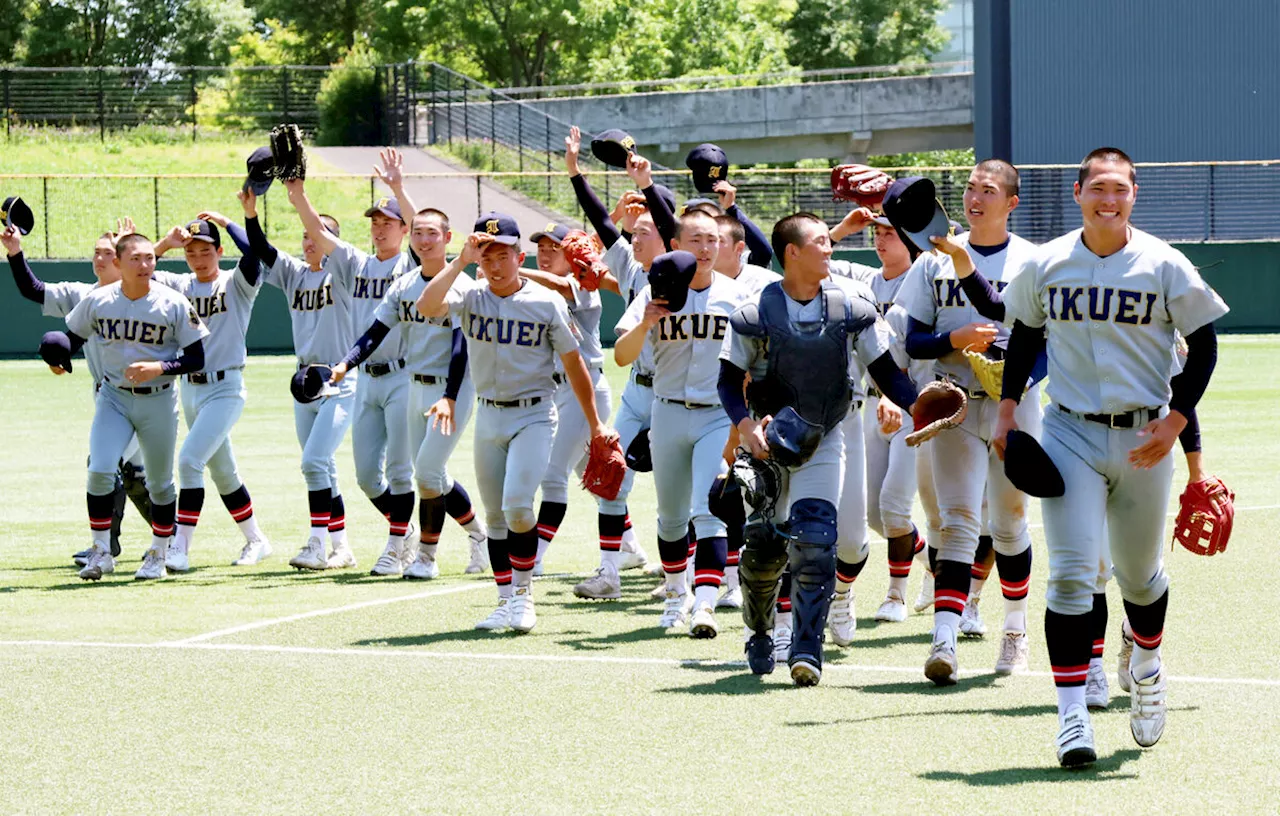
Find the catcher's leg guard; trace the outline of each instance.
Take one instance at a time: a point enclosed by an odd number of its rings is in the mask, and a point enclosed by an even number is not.
[[[778,584],[787,562],[787,552],[786,539],[775,531],[769,523],[753,514],[745,529],[744,544],[740,557],[739,568],[740,586],[743,592],[743,620],[748,629],[762,635],[773,627],[775,605],[777,600]]]
[[[131,462],[121,462],[119,469],[119,475],[128,498],[133,503],[139,514],[147,524],[151,524],[151,511],[149,495],[144,475]]]
[[[113,557],[118,557],[121,552],[120,538],[125,508],[127,500],[127,493],[121,480],[118,476],[112,496],[113,502],[113,510],[110,534],[110,550]]]
[[[812,661],[818,666],[822,666],[822,639],[835,580],[837,529],[837,510],[829,501],[809,498],[793,503],[787,526],[788,535],[791,541],[790,566],[793,579],[792,596],[793,626],[791,661],[802,658]]]

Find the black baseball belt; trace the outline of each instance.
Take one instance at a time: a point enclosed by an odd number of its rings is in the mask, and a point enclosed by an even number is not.
[[[201,385],[224,381],[230,372],[243,370],[243,366],[233,368],[208,372],[198,372],[185,375],[185,379],[192,384]]]
[[[1112,429],[1122,429],[1126,430],[1142,427],[1160,416],[1161,407],[1144,407],[1116,414],[1091,414],[1075,411],[1059,404],[1057,406],[1060,411],[1085,420],[1105,425]]]
[[[393,361],[368,363],[361,367],[360,369],[372,377],[381,377],[404,368],[406,364],[405,359],[398,359]]]
[[[512,408],[529,407],[539,404],[543,398],[539,396],[534,397],[514,400],[495,400],[481,397],[480,402],[487,406],[499,408]]]

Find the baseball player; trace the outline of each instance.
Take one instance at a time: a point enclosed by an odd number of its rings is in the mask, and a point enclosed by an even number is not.
[[[164,561],[168,572],[186,573],[190,568],[189,549],[204,501],[204,470],[207,466],[223,503],[246,539],[235,565],[253,565],[271,553],[269,541],[258,526],[248,491],[238,473],[229,433],[243,411],[246,394],[242,375],[247,355],[245,337],[260,285],[260,265],[240,228],[218,213],[206,212],[183,227],[176,227],[154,245],[157,258],[172,248],[182,247],[190,273],[177,274],[156,270],[154,280],[186,296],[208,329],[203,369],[183,375],[181,404],[188,431],[179,454],[179,485],[176,531]],[[222,246],[219,225],[233,235],[244,251],[234,270],[221,270]]]
[[[579,343],[579,351],[593,379],[597,413],[602,421],[607,421],[611,413],[611,395],[603,371],[603,355],[599,327],[603,307],[599,293],[582,288],[573,275],[560,244],[570,231],[566,226],[552,222],[529,238],[536,248],[537,270],[521,269],[522,276],[557,294],[567,302]],[[541,502],[538,512],[538,561],[534,574],[541,574],[541,562],[567,511],[569,479],[572,472],[582,473],[586,463],[586,446],[591,429],[578,407],[571,387],[561,371],[557,370],[555,403],[558,421],[550,460],[541,487]],[[606,514],[602,509],[598,516],[598,527],[603,553],[606,540],[620,549],[626,514]]]
[[[369,355],[362,368],[363,377],[357,378],[352,425],[352,440],[358,485],[389,523],[389,547],[399,553],[413,550],[409,530],[414,508],[413,463],[408,436],[409,376],[405,366],[406,343],[403,328],[398,324]],[[305,228],[328,258],[327,264],[336,276],[350,279],[352,334],[358,335],[372,325],[378,307],[393,281],[415,265],[409,254],[401,249],[408,230],[401,213],[417,212],[403,188],[402,157],[394,148],[380,152],[381,164],[373,168],[377,175],[391,190],[395,198],[381,198],[365,211],[375,252],[372,256],[326,231],[317,212],[304,195],[290,198]],[[338,547],[328,558],[330,568],[356,567],[356,557],[349,547]]]
[[[519,252],[520,232],[514,218],[498,213],[486,213],[478,220],[461,253],[424,288],[416,307],[427,318],[451,314],[467,336],[469,360],[479,400],[474,447],[477,478],[487,518],[491,563],[500,598],[494,613],[476,626],[480,629],[510,628],[523,634],[537,624],[531,585],[538,547],[532,500],[549,462],[555,429],[555,361],[558,357],[591,429],[591,438],[613,435],[596,414],[593,381],[579,353],[565,299],[519,276],[525,253]],[[484,284],[473,287],[453,287],[462,270],[477,262],[484,272]]]
[[[425,318],[415,307],[424,287],[446,266],[446,250],[451,237],[448,216],[436,209],[426,207],[415,214],[411,222],[410,245],[422,262],[415,271],[395,278],[375,313],[375,321],[333,371],[334,382],[340,382],[349,370],[360,366],[398,326],[405,327],[406,367],[412,381],[408,414],[408,443],[415,452],[415,473],[419,497],[419,541],[409,541],[408,520],[396,523],[384,552],[370,572],[374,575],[400,575],[412,579],[429,579],[439,576],[436,553],[450,496],[458,496],[470,504],[465,490],[448,474],[447,463],[474,410],[475,387],[467,371],[467,347],[460,328],[455,327],[448,316]],[[480,573],[487,565],[486,535],[482,523],[472,515],[464,521],[472,544],[467,574]],[[461,275],[455,282],[456,287],[470,285],[471,279]]]
[[[1173,459],[1168,455],[1209,382],[1218,354],[1213,323],[1229,310],[1183,254],[1128,223],[1137,192],[1133,162],[1118,148],[1098,148],[1083,159],[1074,191],[1085,226],[1045,245],[1007,289],[1003,302],[1013,323],[994,444],[1002,456],[1008,432],[1019,426],[1017,411],[1022,388],[1040,350],[1047,347],[1049,406],[1045,409],[1043,447],[1066,485],[1062,497],[1041,499],[1050,564],[1045,631],[1058,697],[1058,760],[1065,767],[1087,765],[1096,760],[1092,726],[1084,697],[1093,635],[1089,623],[1100,560],[1109,549],[1135,643],[1129,663],[1131,732],[1140,747],[1155,745],[1166,723],[1166,680],[1160,650],[1168,600],[1168,579],[1162,559]],[[1176,352],[1175,331],[1184,336],[1188,351],[1177,387],[1170,386]]]
[[[629,306],[615,329],[621,333],[614,350],[616,363],[626,366],[639,359],[646,344],[652,348],[654,364],[654,402],[650,438],[658,505],[659,546],[668,590],[659,626],[673,631],[688,622],[691,637],[715,637],[719,630],[713,614],[727,558],[727,529],[725,523],[710,512],[708,494],[713,482],[727,469],[723,457],[731,425],[717,394],[718,358],[731,313],[747,298],[745,287],[713,271],[720,237],[715,220],[702,212],[683,214],[671,246],[676,250],[655,260],[650,272],[650,284]],[[696,530],[692,619],[686,570],[689,556],[687,541],[690,520]],[[654,295],[658,264],[664,264],[666,273],[688,287],[672,293],[666,281],[660,295]]]
[[[753,673],[772,672],[776,646],[771,637],[775,599],[788,550],[793,581],[792,612],[795,623],[788,660],[795,684],[812,686],[821,680],[822,635],[837,574],[837,508],[862,518],[862,534],[854,536],[865,552],[865,494],[861,475],[850,482],[841,470],[864,471],[860,445],[849,460],[844,430],[848,416],[859,418],[860,398],[855,398],[855,387],[868,373],[906,406],[915,403],[915,390],[891,355],[892,332],[881,316],[866,285],[829,275],[831,243],[826,223],[810,213],[797,213],[778,222],[773,233],[774,253],[783,263],[784,277],[735,312],[721,356],[720,395],[753,457],[773,459],[780,467],[780,492],[772,519],[764,519],[746,536],[749,543],[743,555],[744,619],[751,633],[744,650]],[[750,417],[741,389],[748,372],[753,377],[746,393],[755,417]],[[843,500],[842,490],[851,486],[855,495]]]
[[[135,579],[165,578],[165,554],[174,531],[175,495],[172,474],[179,408],[173,386],[173,377],[201,370],[204,364],[203,341],[209,333],[188,300],[173,289],[151,284],[156,260],[151,241],[133,232],[118,239],[114,264],[121,272],[121,281],[89,291],[66,317],[67,332],[49,332],[41,345],[41,355],[55,367],[70,370],[70,358],[93,336],[98,336],[102,381],[98,393],[91,431],[87,502],[94,549],[79,577],[94,581],[115,570],[109,542],[113,503],[112,499],[118,463],[135,433],[147,466],[153,537]]]
[[[1008,285],[1035,247],[1008,231],[1007,220],[1017,203],[1018,177],[1015,167],[997,159],[979,163],[969,175],[963,198],[971,232],[940,244],[942,253],[923,252],[907,274],[896,300],[909,317],[905,348],[913,359],[934,361],[934,376],[948,378],[966,391],[970,402],[963,425],[938,434],[928,445],[933,467],[933,483],[942,517],[941,536],[936,568],[933,639],[924,672],[937,685],[956,683],[958,667],[955,646],[962,615],[967,604],[986,497],[990,529],[1005,603],[1003,630],[995,670],[1001,676],[1026,670],[1029,649],[1027,637],[1027,597],[1031,563],[1030,539],[1026,518],[1027,496],[1011,485],[991,445],[997,401],[985,393],[962,352],[966,349],[995,356],[1004,354],[1009,328],[986,321],[967,299],[957,272],[957,264],[972,265],[999,288]],[[1020,410],[1019,423],[1035,433],[1039,422],[1038,388],[1033,388]]]
[[[352,344],[351,293],[354,272],[349,265],[331,268],[318,239],[310,229],[304,231],[302,243],[303,260],[278,251],[268,242],[256,215],[256,197],[250,192],[241,196],[246,231],[254,252],[265,268],[263,281],[282,290],[289,304],[293,343],[300,370],[315,365],[327,366],[334,360],[341,359]],[[352,376],[346,378],[336,387],[337,392],[308,403],[294,403],[295,432],[302,450],[301,469],[307,488],[311,523],[307,542],[289,563],[296,568],[317,571],[328,569],[325,540],[336,553],[346,547],[345,508],[338,483],[335,453],[351,423],[355,388]],[[283,182],[296,208],[312,211],[301,180]],[[330,216],[319,216],[325,234],[336,235],[340,225]]]
[[[120,277],[119,269],[114,265],[116,236],[134,231],[132,223],[128,218],[119,221],[116,233],[108,232],[100,236],[95,245],[91,263],[97,284],[76,281],[47,283],[36,277],[23,253],[20,232],[12,225],[0,232],[0,241],[5,247],[16,288],[24,298],[41,305],[43,316],[65,318],[84,296],[95,288],[117,282]],[[113,510],[110,537],[110,550],[113,558],[121,553],[119,540],[126,501],[132,501],[144,521],[150,524],[150,505],[146,487],[144,466],[135,436],[130,442],[120,463],[113,493]],[[102,378],[102,368],[98,353],[98,340],[91,336],[83,349],[96,396]],[[89,547],[74,554],[73,561],[77,567],[85,567],[93,549]]]

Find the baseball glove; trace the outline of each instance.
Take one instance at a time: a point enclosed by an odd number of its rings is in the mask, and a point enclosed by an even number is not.
[[[1001,397],[1005,361],[1001,360],[994,360],[984,354],[965,348],[963,353],[981,386],[988,396],[998,401]]]
[[[588,460],[582,476],[582,486],[594,495],[607,500],[613,500],[617,498],[626,474],[626,461],[617,436],[612,434],[594,437],[587,446]]]
[[[1180,509],[1174,528],[1173,540],[1195,554],[1211,556],[1226,549],[1231,533],[1234,516],[1234,494],[1218,477],[1212,477],[1187,486],[1180,498]]]
[[[282,124],[274,127],[270,133],[270,146],[275,168],[274,173],[276,178],[282,180],[305,179],[306,173],[306,156],[301,132],[296,124]]]
[[[584,290],[595,291],[599,288],[600,279],[609,271],[603,262],[597,246],[588,234],[580,230],[573,230],[567,234],[561,243],[561,247],[575,277]]]
[[[833,196],[838,200],[850,201],[864,207],[875,209],[879,207],[889,186],[893,181],[892,177],[880,170],[857,164],[844,164],[833,168],[831,175],[831,184]]]
[[[905,437],[906,444],[910,447],[917,447],[944,430],[958,426],[963,422],[967,413],[967,400],[963,391],[948,380],[936,380],[926,385],[919,393],[918,398],[912,410],[913,432]]]

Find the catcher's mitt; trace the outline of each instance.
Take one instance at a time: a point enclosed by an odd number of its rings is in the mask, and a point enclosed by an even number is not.
[[[601,255],[591,237],[581,230],[574,230],[569,232],[561,242],[561,248],[573,274],[584,290],[595,291],[599,288],[600,279],[609,271],[601,259]]]
[[[844,164],[833,168],[831,175],[831,184],[833,196],[838,200],[850,201],[864,207],[878,209],[893,179],[881,170],[858,164]]]
[[[617,436],[612,434],[594,437],[587,446],[588,460],[582,476],[582,486],[594,495],[607,500],[613,500],[617,498],[626,474],[626,461]]]
[[[1234,514],[1234,494],[1218,477],[1212,477],[1187,486],[1180,498],[1180,510],[1174,526],[1174,541],[1195,554],[1211,556],[1226,549],[1232,529]]]
[[[997,401],[1001,399],[1004,368],[1005,364],[1004,360],[994,360],[984,354],[965,348],[963,353],[983,389],[990,398]]]
[[[910,447],[917,447],[944,430],[960,425],[967,415],[967,400],[964,392],[948,380],[936,380],[926,385],[919,393],[918,398],[912,410],[913,432],[905,437],[906,444]]]
[[[301,132],[296,124],[282,124],[273,128],[270,133],[270,146],[275,168],[274,173],[276,178],[282,180],[305,179],[306,173],[306,156]]]

